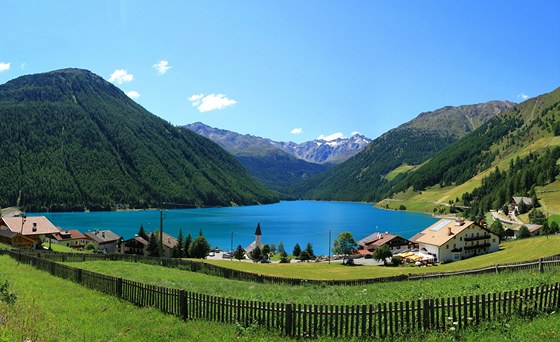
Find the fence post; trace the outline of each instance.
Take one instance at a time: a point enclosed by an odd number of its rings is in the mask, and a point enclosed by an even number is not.
[[[123,281],[121,277],[117,278],[117,280],[116,294],[118,297],[122,297],[123,290],[122,292],[123,286]]]
[[[186,320],[187,318],[188,313],[187,312],[187,297],[185,293],[185,290],[181,289],[179,291],[179,301],[180,315],[183,320]]]
[[[499,272],[499,268],[497,263],[495,266],[495,273],[498,274]]]
[[[431,308],[430,307],[430,303],[429,299],[424,299],[423,302],[423,321],[424,331],[428,331],[430,328],[430,312]]]
[[[51,261],[50,262],[50,271],[51,275],[54,275],[55,273],[55,262]]]
[[[292,309],[292,305],[291,303],[287,303],[285,307],[285,335],[287,336],[291,336],[292,334],[293,313]]]
[[[543,258],[539,258],[538,269],[540,273],[543,273],[544,271]]]
[[[82,269],[78,268],[76,270],[76,282],[79,284],[83,283],[82,282]]]

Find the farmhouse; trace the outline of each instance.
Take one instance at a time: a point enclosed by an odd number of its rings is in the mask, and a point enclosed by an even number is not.
[[[45,237],[59,232],[60,230],[56,227],[44,216],[23,216],[19,217],[6,217],[0,218],[0,241],[11,244],[15,247],[24,248],[34,248],[40,246]]]
[[[487,229],[474,222],[460,219],[456,220],[446,219],[442,219],[411,238],[413,242],[418,243],[420,252],[426,252],[435,257],[437,261],[444,262],[455,261],[482,254],[493,252],[499,250],[499,237]]]
[[[60,245],[75,248],[83,248],[87,244],[88,240],[82,233],[77,230],[60,230],[59,233],[52,234],[49,238],[49,242]]]
[[[411,248],[412,242],[400,236],[387,233],[381,233],[377,232],[370,235],[362,239],[357,242],[358,248],[358,253],[365,254],[365,250],[370,253],[374,251],[378,248],[384,245],[388,245],[392,253],[396,253]]]
[[[96,249],[100,250],[106,253],[114,253],[118,250],[119,241],[121,237],[113,232],[109,230],[97,230],[93,231],[89,231],[85,233],[85,236],[95,245]]]
[[[532,208],[533,202],[532,204],[532,199],[528,197],[517,197],[513,196],[508,206],[509,213],[516,212],[520,212],[519,207],[523,205],[527,210],[531,208]]]
[[[172,251],[174,247],[178,244],[178,240],[172,236],[163,232],[162,236],[163,252],[165,258],[170,258],[172,255]],[[155,234],[158,245],[160,242],[159,235],[159,230],[151,234]]]
[[[505,229],[505,233],[506,237],[511,238],[517,238],[519,233],[520,228],[524,225],[518,225],[510,228]],[[532,237],[540,235],[541,230],[543,226],[542,225],[532,224],[525,224],[525,225],[528,229],[531,236]]]
[[[148,241],[147,241],[143,238],[137,235],[136,235],[132,238],[124,241],[124,253],[126,254],[130,254],[145,255],[148,244]]]

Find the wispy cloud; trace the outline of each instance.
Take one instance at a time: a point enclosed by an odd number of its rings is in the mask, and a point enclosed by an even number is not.
[[[133,90],[126,92],[126,95],[133,99],[137,99],[141,96],[140,95],[137,91]]]
[[[11,65],[11,63],[8,63],[0,62],[0,72],[6,71],[10,69]]]
[[[318,140],[322,140],[329,141],[338,139],[343,138],[345,138],[344,134],[339,132],[326,136],[322,134],[316,139]]]
[[[295,128],[290,131],[292,135],[293,134],[299,134],[303,133],[303,129],[301,128]]]
[[[166,60],[162,60],[152,66],[160,75],[167,73],[168,70],[172,68],[172,66],[169,66],[169,62]]]
[[[25,70],[27,66],[27,63],[21,63],[20,66],[21,70]]]
[[[189,97],[188,100],[192,102],[192,106],[197,107],[199,112],[204,112],[216,110],[220,110],[231,106],[237,103],[237,101],[232,99],[227,98],[224,94],[211,94],[207,95],[201,94],[196,94]]]
[[[357,131],[353,131],[351,134],[351,136],[357,135],[361,135],[361,133]]]
[[[120,85],[124,83],[132,81],[135,77],[133,75],[128,73],[125,69],[118,69],[113,72],[108,80],[109,82],[114,83]]]
[[[524,93],[520,93],[522,94],[518,94],[517,97],[520,100],[524,101],[528,99],[530,97]]]

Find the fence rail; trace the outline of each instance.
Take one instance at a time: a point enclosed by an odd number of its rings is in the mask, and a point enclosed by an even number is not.
[[[211,275],[235,280],[283,285],[299,285],[310,284],[333,285],[362,285],[385,282],[422,279],[435,278],[460,275],[468,275],[490,273],[498,273],[505,270],[515,271],[532,269],[542,271],[545,266],[560,266],[560,255],[521,262],[516,262],[460,271],[436,272],[429,272],[418,274],[406,274],[387,277],[370,278],[349,280],[324,280],[278,277],[237,270],[193,260],[171,259],[165,259],[135,255],[119,254],[98,255],[94,254],[51,252],[25,252],[40,258],[54,261],[67,262],[77,262],[101,260],[118,260],[151,264]]]
[[[517,315],[522,316],[530,316],[540,312],[548,312],[560,309],[560,283],[490,294],[382,303],[375,305],[323,305],[259,302],[220,297],[146,284],[83,270],[32,255],[0,250],[0,254],[9,254],[12,258],[59,277],[75,282],[92,289],[115,296],[140,306],[148,306],[157,308],[163,312],[179,316],[185,319],[198,319],[247,325],[256,322],[261,326],[271,330],[279,331],[287,336],[302,337],[330,336],[335,337],[361,336],[366,337],[383,337],[398,334],[408,334],[419,331],[462,329],[496,317]],[[524,268],[532,263],[522,263],[517,265]],[[549,264],[556,262],[548,259]]]

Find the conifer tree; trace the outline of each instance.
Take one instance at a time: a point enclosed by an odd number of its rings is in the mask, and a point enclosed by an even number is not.
[[[263,254],[261,250],[257,245],[251,252],[250,255],[251,259],[256,263],[260,262],[263,258]]]
[[[187,258],[191,258],[190,249],[192,242],[192,238],[190,232],[189,232],[185,240],[184,249],[184,257]]]
[[[155,257],[159,257],[159,244],[156,237],[154,233],[152,233],[149,237],[148,241],[147,252],[148,256]]]
[[[184,247],[183,242],[184,244],[183,237],[182,228],[180,228],[179,231],[177,239],[177,246],[176,244],[177,250],[177,257],[179,258],[183,258],[184,256]]]
[[[294,257],[299,257],[301,253],[301,248],[297,242],[295,246],[294,245],[293,253],[292,253]]]
[[[245,258],[245,251],[241,245],[238,245],[238,246],[235,252],[234,253],[233,257],[238,260],[240,261]]]

